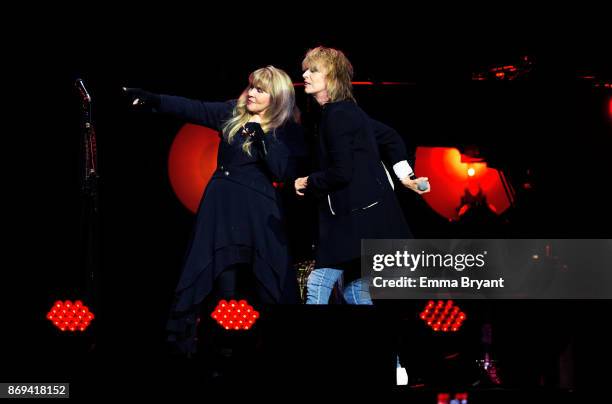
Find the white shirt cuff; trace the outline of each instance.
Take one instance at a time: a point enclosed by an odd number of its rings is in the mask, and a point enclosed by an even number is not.
[[[406,160],[403,160],[393,165],[393,170],[398,178],[399,179],[401,180],[410,175],[413,171],[409,164]]]

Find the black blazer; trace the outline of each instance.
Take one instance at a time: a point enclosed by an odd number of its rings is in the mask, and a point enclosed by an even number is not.
[[[352,101],[343,101],[326,104],[323,108],[319,130],[319,153],[320,171],[313,173],[309,176],[307,190],[319,196],[319,238],[317,248],[317,267],[329,266],[360,257],[361,240],[367,238],[407,238],[411,235],[393,191],[388,175],[382,163],[384,159],[390,166],[407,158],[406,148],[400,136],[392,129],[383,124],[372,119]]]

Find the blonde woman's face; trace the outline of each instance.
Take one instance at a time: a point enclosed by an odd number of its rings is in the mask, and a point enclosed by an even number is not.
[[[262,115],[270,105],[270,101],[271,97],[269,93],[260,88],[255,86],[251,86],[248,90],[247,102],[246,107],[251,114]]]
[[[315,96],[327,96],[327,71],[322,67],[312,66],[303,73],[304,83],[305,93]]]

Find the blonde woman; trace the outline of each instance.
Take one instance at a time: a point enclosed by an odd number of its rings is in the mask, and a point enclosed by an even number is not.
[[[243,298],[262,303],[293,302],[297,297],[296,276],[291,271],[283,213],[277,189],[273,185],[273,181],[294,181],[297,158],[304,153],[302,128],[295,120],[295,96],[292,81],[285,72],[271,65],[250,73],[248,85],[236,100],[227,102],[203,102],[180,97],[154,94],[138,89],[125,89],[133,105],[148,105],[156,111],[173,115],[183,120],[218,130],[222,139],[218,150],[217,167],[204,193],[198,211],[194,230],[176,292],[176,297],[169,326],[171,337],[184,352],[194,352],[197,317],[200,303],[212,290],[218,299]]]
[[[322,109],[319,131],[319,154],[320,170],[295,180],[295,191],[299,195],[309,192],[319,197],[319,235],[317,247],[315,268],[309,276],[307,284],[307,304],[327,304],[334,285],[344,277],[344,297],[348,304],[372,304],[367,285],[360,278],[361,239],[387,239],[412,237],[381,160],[386,160],[404,186],[420,194],[430,189],[418,190],[418,183],[428,178],[416,178],[407,161],[407,151],[399,134],[387,126],[370,118],[357,104],[352,92],[353,67],[342,51],[332,48],[318,47],[308,51],[302,63],[305,92],[313,97]]]

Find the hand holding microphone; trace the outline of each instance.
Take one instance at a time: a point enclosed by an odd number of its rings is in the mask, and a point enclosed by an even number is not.
[[[429,192],[430,184],[429,186],[428,178],[423,177],[423,179],[417,182],[417,189],[421,191],[425,191]]]
[[[431,187],[428,181],[428,177],[416,177],[413,172],[410,175],[402,179],[401,181],[404,186],[410,189],[419,194],[427,193],[431,191]]]

